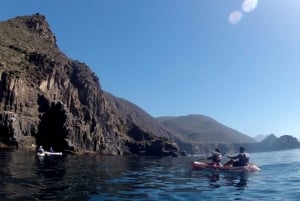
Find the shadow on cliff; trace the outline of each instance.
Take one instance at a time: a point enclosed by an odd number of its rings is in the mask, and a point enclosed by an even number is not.
[[[65,147],[65,142],[64,140],[67,133],[64,125],[66,121],[67,117],[64,107],[63,103],[59,102],[51,102],[44,97],[45,96],[40,96],[38,102],[39,106],[39,111],[42,115],[40,117],[40,121],[38,134],[36,136],[36,141],[38,146],[42,145],[45,149],[49,149],[51,147],[56,151],[63,151]]]

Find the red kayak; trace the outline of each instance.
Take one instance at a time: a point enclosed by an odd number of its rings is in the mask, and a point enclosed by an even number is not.
[[[203,162],[195,161],[192,164],[192,169],[195,170],[212,170],[228,172],[256,172],[260,170],[260,168],[254,164],[250,164],[246,166],[213,166],[209,164]]]

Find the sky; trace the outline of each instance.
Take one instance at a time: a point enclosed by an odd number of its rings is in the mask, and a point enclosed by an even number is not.
[[[25,0],[2,0],[0,10],[0,22],[14,17],[38,13],[45,15],[51,29],[55,33],[59,48],[70,58],[86,63],[99,78],[102,89],[137,105],[154,117],[165,116],[180,116],[192,114],[200,114],[208,116],[223,124],[250,136],[273,134],[278,135],[292,135],[300,139],[300,0]]]

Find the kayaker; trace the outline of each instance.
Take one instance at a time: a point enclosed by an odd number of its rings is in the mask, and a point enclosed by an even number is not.
[[[239,151],[240,153],[235,156],[226,156],[231,159],[231,160],[224,164],[224,166],[247,166],[249,163],[250,154],[249,156],[248,152],[247,154],[244,147],[240,147]]]
[[[54,151],[52,147],[50,147],[49,152],[54,153]]]
[[[42,146],[39,146],[38,150],[36,151],[39,153],[44,153],[44,150]]]
[[[214,152],[212,152],[212,156],[206,158],[206,159],[211,160],[212,160],[212,164],[211,162],[210,165],[214,166],[214,167],[223,165],[221,163],[222,158],[222,154],[221,154],[219,149],[216,148]]]

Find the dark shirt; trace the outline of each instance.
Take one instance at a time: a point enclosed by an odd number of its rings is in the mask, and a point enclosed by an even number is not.
[[[39,147],[37,151],[40,153],[43,153],[44,151],[44,149],[40,147]]]
[[[238,155],[231,157],[228,158],[235,159],[239,159],[232,165],[237,166],[247,166],[249,163],[249,154],[244,152],[245,153],[239,153]]]
[[[219,163],[221,161],[222,157],[223,156],[219,153],[214,153],[214,154],[206,159],[211,160],[214,162]]]

